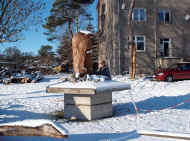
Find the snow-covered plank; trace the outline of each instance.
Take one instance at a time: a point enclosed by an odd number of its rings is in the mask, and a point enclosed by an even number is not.
[[[107,91],[117,91],[126,90],[131,88],[129,84],[124,82],[111,81],[97,82],[90,81],[86,81],[84,82],[79,82],[75,83],[69,82],[65,82],[49,86],[47,89],[47,92],[51,92],[52,93],[56,92],[63,93],[83,94],[96,94],[93,92],[99,93]]]
[[[45,136],[59,138],[65,138],[67,137],[67,133],[65,129],[59,124],[57,123],[53,123],[52,121],[48,120],[22,120],[24,121],[20,121],[7,123],[0,124],[0,136]]]
[[[158,137],[169,138],[177,139],[190,140],[190,134],[175,133],[167,132],[155,131],[141,130],[140,130],[136,132],[139,133],[137,134],[148,136]]]
[[[78,88],[68,88],[54,87],[47,87],[46,91],[49,93],[58,93],[73,94],[92,94],[92,95],[96,93],[95,89],[91,89],[85,88],[82,89]]]
[[[80,30],[79,32],[86,34],[92,34],[92,32],[85,30]]]

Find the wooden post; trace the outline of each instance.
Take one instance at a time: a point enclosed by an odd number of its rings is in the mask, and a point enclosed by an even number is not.
[[[171,139],[179,139],[186,140],[190,140],[190,135],[188,134],[183,134],[167,132],[153,131],[151,131],[141,130],[136,132],[139,134],[145,136],[157,137]]]
[[[134,46],[133,33],[132,20],[132,16],[135,3],[135,0],[131,0],[130,5],[128,17],[128,26],[129,40],[130,44],[129,45],[129,49],[131,49],[131,56],[132,54],[131,59],[131,65],[132,69],[131,74],[131,78],[134,79],[135,78],[134,69],[135,69],[133,64],[137,62],[132,62],[137,59],[132,59],[137,56],[134,56],[134,50],[136,53],[136,49],[134,49]]]
[[[135,79],[136,77],[136,45],[133,45],[133,51],[132,55],[133,53],[132,60],[132,68],[133,66],[132,78]]]

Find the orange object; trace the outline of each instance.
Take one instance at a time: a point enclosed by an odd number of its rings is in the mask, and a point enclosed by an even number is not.
[[[74,73],[77,74],[79,73],[80,75],[91,74],[92,72],[92,67],[93,65],[92,60],[92,56],[91,39],[91,35],[78,32],[78,33],[75,34],[72,39],[72,49],[73,59],[73,63]]]

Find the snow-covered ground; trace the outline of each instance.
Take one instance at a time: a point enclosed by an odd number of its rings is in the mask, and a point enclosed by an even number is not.
[[[61,123],[64,128],[69,132],[69,138],[64,140],[73,141],[129,141],[173,141],[176,139],[171,139],[152,137],[138,135],[136,130],[158,130],[176,133],[190,133],[190,80],[169,83],[165,82],[157,82],[143,79],[131,80],[127,77],[119,76],[115,76],[114,80],[125,82],[128,82],[133,89],[119,92],[113,92],[113,110],[114,114],[113,117],[99,120],[85,122],[57,120],[57,122]],[[63,110],[64,106],[63,100],[65,95],[59,94],[46,93],[46,86],[56,83],[61,76],[59,75],[55,75],[53,76],[47,76],[39,83],[0,85],[0,124],[8,122],[13,122],[22,120],[45,119],[52,120],[56,120],[52,115],[55,111],[59,111]],[[0,141],[26,141],[26,137],[0,137]],[[55,139],[44,137],[27,137],[27,141],[33,140],[56,141],[63,140],[61,139]],[[133,104],[134,102],[139,110],[137,115],[136,114]]]

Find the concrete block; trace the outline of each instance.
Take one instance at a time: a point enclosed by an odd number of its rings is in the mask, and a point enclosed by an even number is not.
[[[100,119],[105,117],[109,117],[112,116],[112,103],[108,103],[106,104],[102,104],[90,106],[84,105],[66,105],[65,104],[64,113],[65,118],[69,119],[86,120],[91,120]]]
[[[100,93],[93,95],[83,95],[69,94],[65,94],[64,96],[64,100],[65,104],[70,105],[94,105],[108,103],[112,102],[112,92],[103,92],[105,93]]]

